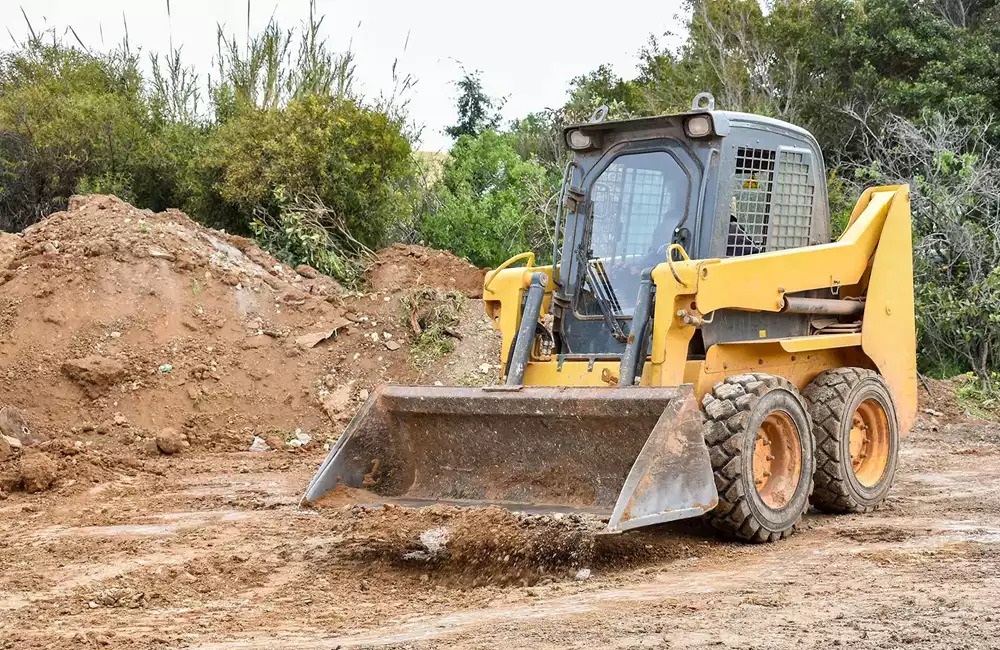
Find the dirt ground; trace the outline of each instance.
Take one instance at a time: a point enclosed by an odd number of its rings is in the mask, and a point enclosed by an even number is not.
[[[199,227],[179,213],[147,214],[110,197],[89,197],[5,244],[0,256],[0,589],[0,649],[83,648],[146,649],[520,648],[1000,648],[1000,426],[966,417],[948,382],[927,382],[920,423],[904,441],[898,479],[884,508],[869,516],[808,516],[801,532],[780,544],[753,546],[724,542],[691,521],[613,537],[595,535],[601,522],[582,516],[527,516],[494,509],[363,507],[334,495],[318,510],[300,508],[299,500],[329,446],[373,386],[382,381],[473,384],[489,382],[496,373],[496,338],[476,301],[468,302],[450,354],[418,364],[411,355],[416,317],[405,309],[408,286],[390,283],[414,263],[438,290],[475,292],[482,273],[451,257],[416,247],[389,249],[361,292],[348,292],[307,268],[289,269],[242,239]]]
[[[126,473],[86,491],[58,490],[32,495],[13,493],[0,507],[0,647],[24,649],[65,647],[245,649],[261,648],[591,648],[787,648],[840,646],[854,648],[996,648],[1000,627],[1000,432],[995,424],[972,421],[944,424],[927,415],[905,440],[899,478],[884,509],[869,516],[808,516],[805,529],[785,542],[757,547],[723,542],[694,525],[665,526],[646,534],[595,539],[586,520],[517,522],[517,517],[488,511],[471,520],[444,507],[428,514],[397,509],[366,511],[356,506],[311,511],[298,508],[298,500],[323,451],[221,452],[158,459],[159,472]],[[493,567],[503,563],[497,550],[530,547],[519,569],[491,571],[475,564],[473,548],[481,548]],[[429,539],[445,523],[463,551],[437,561]]]

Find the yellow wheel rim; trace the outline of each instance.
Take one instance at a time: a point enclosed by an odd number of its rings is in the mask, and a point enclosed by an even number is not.
[[[753,458],[753,473],[755,486],[762,501],[772,509],[783,509],[792,499],[799,483],[802,469],[801,447],[797,428],[789,415],[783,412],[775,411],[768,415],[762,423],[757,433]]]
[[[888,466],[890,439],[888,418],[883,408],[876,400],[868,399],[859,405],[852,417],[849,445],[849,450],[852,469],[859,483],[865,487],[874,487],[884,476]]]

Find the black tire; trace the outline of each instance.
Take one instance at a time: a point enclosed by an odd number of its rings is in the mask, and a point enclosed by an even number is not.
[[[817,468],[812,502],[819,510],[830,513],[865,513],[876,509],[886,498],[894,479],[898,460],[899,438],[899,422],[889,389],[882,377],[872,370],[857,368],[839,368],[821,373],[806,387],[803,394],[809,406],[816,443]],[[851,456],[851,432],[855,425],[855,414],[870,410],[874,403],[884,412],[886,429],[884,461],[881,453],[872,453],[872,467],[866,470],[864,455],[860,458]],[[873,450],[880,448],[879,444],[872,444]],[[877,433],[871,436],[881,438],[882,434]]]
[[[713,527],[728,535],[741,540],[760,543],[780,540],[792,534],[808,507],[814,469],[814,447],[811,424],[805,402],[795,387],[785,379],[764,374],[755,373],[732,376],[717,384],[703,397],[703,406],[707,417],[705,437],[710,453],[719,499],[718,506],[705,517]],[[761,491],[755,482],[754,467],[755,450],[759,451],[758,438],[765,421],[781,421],[783,428],[794,427],[789,437],[795,441],[782,446],[785,454],[791,454],[798,458],[798,470],[786,472],[780,499],[773,498],[766,483]],[[775,458],[772,454],[766,457],[768,464]]]

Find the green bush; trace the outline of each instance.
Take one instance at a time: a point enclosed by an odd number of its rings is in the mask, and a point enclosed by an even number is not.
[[[554,204],[551,199],[555,191],[547,179],[546,170],[535,162],[522,160],[516,152],[509,136],[485,130],[480,136],[463,136],[454,145],[436,189],[437,204],[420,221],[420,236],[430,246],[450,250],[481,267],[495,267],[516,253],[534,249],[541,258],[547,255],[552,243],[545,206]]]
[[[247,108],[221,126],[213,135],[200,165],[204,174],[217,179],[214,188],[222,202],[233,207],[231,222],[246,214],[254,214],[262,210],[275,218],[281,212],[276,192],[280,187],[288,196],[315,195],[355,238],[368,247],[377,247],[384,244],[393,225],[406,213],[409,199],[407,195],[415,170],[410,145],[398,126],[384,114],[360,105],[352,99],[309,95],[292,101],[283,109]]]
[[[0,58],[0,164],[0,206],[3,216],[2,228],[13,229],[23,227],[53,209],[59,209],[78,186],[88,189],[112,189],[129,197],[135,171],[148,159],[151,137],[142,80],[135,56],[124,48],[108,54],[97,55],[34,40],[25,46]]]

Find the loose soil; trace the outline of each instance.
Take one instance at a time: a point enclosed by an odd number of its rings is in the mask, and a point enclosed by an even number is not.
[[[48,441],[42,449],[57,465],[57,477],[49,486],[82,489],[121,474],[162,473],[160,454],[247,450],[256,438],[290,444],[323,447],[333,442],[367,393],[382,382],[415,383],[431,372],[435,379],[452,383],[492,382],[499,368],[496,338],[478,300],[467,303],[457,330],[455,354],[417,366],[409,354],[414,334],[402,303],[414,277],[380,286],[376,277],[369,292],[346,294],[334,280],[301,266],[296,273],[245,239],[200,226],[178,211],[153,214],[108,196],[73,197],[67,211],[54,214],[16,236],[6,234],[0,242],[0,344],[0,407],[14,407],[30,424],[33,437]],[[418,264],[422,273],[446,291],[482,285],[482,272],[452,256],[427,253]],[[26,488],[19,459],[0,454],[0,492]],[[401,258],[399,248],[376,255],[375,268]],[[156,444],[164,430],[176,431],[174,444]]]
[[[419,368],[410,359],[409,319],[400,306],[405,290],[372,286],[369,294],[345,296],[329,278],[300,276],[246,242],[196,225],[179,213],[147,214],[109,197],[87,197],[20,237],[0,290],[0,402],[24,416],[7,429],[33,441],[0,462],[0,649],[84,648],[317,649],[344,648],[825,648],[996,648],[1000,626],[1000,431],[995,424],[968,417],[943,383],[930,384],[916,429],[904,439],[898,479],[881,511],[863,516],[808,515],[799,533],[776,545],[743,545],[720,540],[694,521],[617,536],[597,535],[601,522],[585,516],[543,516],[437,506],[420,510],[357,503],[356,495],[334,493],[317,509],[298,504],[306,485],[365,392],[383,380],[482,384],[496,368],[496,339],[473,300],[468,305],[454,352]],[[309,348],[297,340],[332,330],[338,332]],[[268,451],[247,452],[256,435]]]
[[[993,648],[1000,628],[995,608],[1000,589],[1000,435],[994,425],[979,423],[935,425],[925,418],[905,440],[899,478],[882,510],[867,516],[807,516],[803,530],[783,543],[755,546],[723,542],[694,524],[665,526],[635,535],[594,536],[594,522],[581,518],[526,517],[499,510],[467,511],[438,507],[420,511],[346,505],[307,511],[297,501],[324,453],[319,449],[262,453],[209,451],[171,457],[161,473],[125,474],[84,491],[58,489],[34,494],[12,493],[0,507],[0,648],[332,648],[715,647]]]
[[[485,271],[477,268],[468,262],[446,251],[440,251],[417,245],[397,244],[380,252],[368,275],[368,279],[372,286],[377,287],[384,291],[393,291],[429,287],[445,291],[459,291],[472,298],[478,298],[482,296]]]

